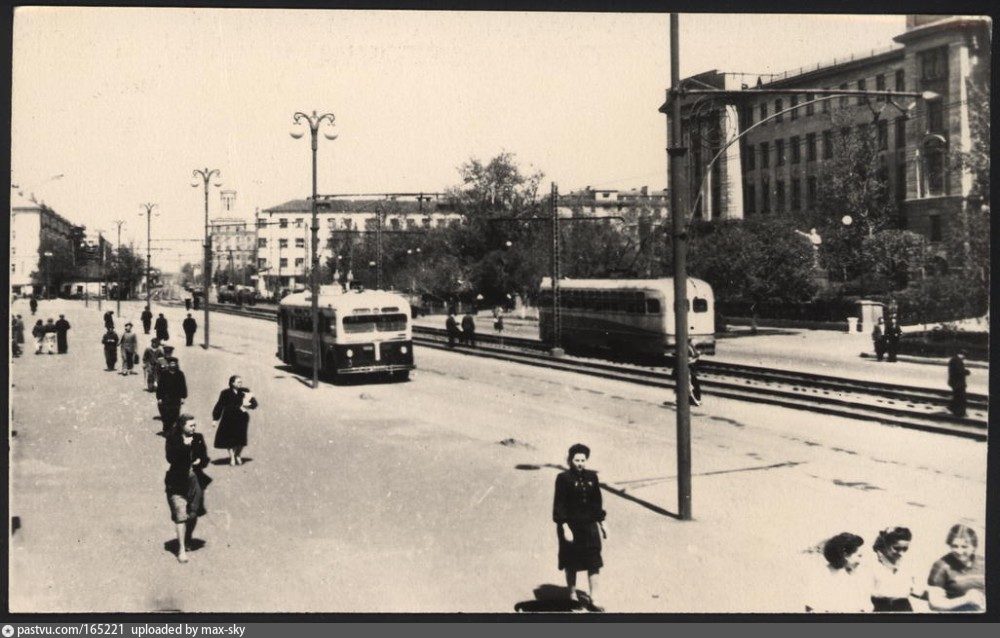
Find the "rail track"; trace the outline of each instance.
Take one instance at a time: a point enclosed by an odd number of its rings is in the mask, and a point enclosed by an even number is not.
[[[987,437],[988,399],[986,395],[972,393],[968,394],[968,416],[961,419],[947,412],[948,391],[713,361],[702,360],[698,365],[703,394],[857,419],[985,441]],[[675,388],[669,367],[615,362],[595,358],[572,356],[554,358],[548,353],[546,344],[534,339],[477,334],[477,348],[457,346],[455,352],[656,387]],[[445,329],[414,326],[414,342],[427,347],[449,349]],[[277,312],[271,308],[241,308],[212,303],[213,311],[272,320]]]

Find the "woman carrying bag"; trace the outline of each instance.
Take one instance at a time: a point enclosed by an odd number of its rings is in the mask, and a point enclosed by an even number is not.
[[[212,413],[212,417],[217,423],[218,428],[216,432],[214,443],[215,449],[228,449],[231,465],[242,465],[241,455],[243,448],[247,445],[248,437],[249,411],[257,408],[258,403],[248,389],[243,387],[242,378],[234,374],[229,380],[229,387],[221,392]]]

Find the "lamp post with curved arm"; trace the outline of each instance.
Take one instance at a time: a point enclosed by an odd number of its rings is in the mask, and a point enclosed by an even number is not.
[[[318,239],[319,224],[317,210],[317,164],[318,132],[322,123],[326,122],[332,127],[335,123],[335,116],[331,113],[318,114],[314,110],[311,115],[296,111],[293,117],[293,124],[298,127],[307,122],[311,136],[312,166],[311,227],[311,260],[310,277],[312,328],[312,388],[318,387],[318,379],[322,356],[319,331],[319,311],[318,307],[319,297],[319,262]],[[289,134],[295,139],[300,139],[306,133],[300,129],[295,129]],[[324,131],[324,137],[330,140],[336,139],[337,135]]]
[[[204,187],[204,258],[203,273],[204,317],[204,348],[208,349],[210,345],[210,337],[209,324],[210,320],[209,307],[209,292],[211,281],[211,237],[209,233],[209,205],[208,201],[209,185],[214,177],[221,177],[221,172],[217,169],[206,168],[202,169],[194,169],[193,177],[200,177]],[[193,181],[190,185],[196,189],[199,185],[198,181]],[[221,183],[215,182],[214,186],[221,187]]]
[[[139,205],[145,208],[145,212],[139,212],[140,216],[145,215],[147,219],[147,240],[146,263],[146,308],[150,306],[151,289],[150,284],[151,280],[150,276],[151,270],[151,250],[150,246],[151,240],[151,217],[153,216],[152,209],[158,205],[154,203],[144,203]]]

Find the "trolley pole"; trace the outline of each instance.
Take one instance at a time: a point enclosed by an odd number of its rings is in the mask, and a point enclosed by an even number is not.
[[[555,182],[551,183],[550,200],[551,228],[552,239],[550,268],[552,276],[552,345],[550,353],[555,357],[563,356],[564,352],[561,346],[560,283],[560,246],[561,242],[558,213],[558,188]]]
[[[151,268],[151,250],[150,246],[151,240],[151,225],[152,209],[158,205],[154,203],[139,204],[146,209],[145,213],[147,220],[147,240],[146,263],[146,306],[148,309],[150,305],[151,289],[150,280]]]
[[[675,332],[675,377],[678,496],[678,512],[681,520],[692,520],[691,499],[691,445],[689,391],[690,382],[688,352],[686,245],[685,217],[681,212],[679,204],[679,192],[682,175],[682,163],[687,151],[681,138],[681,94],[679,64],[679,14],[670,13],[671,112],[670,137],[667,150],[669,171],[670,209],[672,220],[672,231]]]

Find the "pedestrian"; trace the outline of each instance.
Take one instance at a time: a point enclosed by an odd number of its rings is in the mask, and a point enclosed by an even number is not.
[[[155,392],[158,362],[158,358],[163,355],[159,348],[159,341],[154,337],[145,350],[142,356],[142,360],[147,392]]]
[[[35,355],[42,354],[44,344],[45,328],[42,320],[38,319],[32,330],[32,334],[35,341]]]
[[[502,335],[504,328],[504,317],[502,313],[497,315],[494,323],[494,327],[497,332]]]
[[[230,376],[228,389],[221,391],[212,413],[212,419],[217,422],[217,429],[214,442],[215,449],[228,449],[230,465],[242,465],[241,452],[247,444],[248,438],[249,410],[257,409],[258,403],[249,390],[243,386],[242,378],[238,375]]]
[[[25,325],[22,316],[19,314],[15,316],[14,323],[14,335],[16,342],[20,345],[25,343],[24,331]]]
[[[17,324],[18,320],[16,316],[12,317],[11,338],[11,350],[12,356],[16,358],[21,356],[21,350],[17,335]]]
[[[150,331],[152,322],[152,314],[149,305],[146,305],[143,311],[140,316],[142,325],[143,326],[144,334],[148,335]]]
[[[110,310],[104,313],[104,322],[105,328],[110,330],[114,330],[114,312]]]
[[[44,327],[44,349],[47,354],[55,354],[57,351],[57,328],[52,319],[50,317]]]
[[[859,569],[862,559],[861,546],[865,543],[861,537],[851,533],[843,532],[827,540],[823,546],[823,554],[827,562],[827,566],[816,579],[804,610],[819,613],[855,613],[872,611],[870,586]]]
[[[105,360],[108,371],[114,371],[117,360],[117,351],[119,339],[113,328],[108,328],[102,339],[102,343],[104,347]]]
[[[59,319],[55,324],[55,329],[57,341],[57,350],[59,354],[66,354],[68,351],[68,345],[67,334],[71,327],[63,314],[59,314]]]
[[[138,348],[137,339],[137,335],[132,331],[133,323],[127,322],[124,327],[124,331],[120,340],[120,346],[122,353],[122,358],[123,366],[121,372],[122,376],[137,374],[133,369],[138,357],[137,352]]]
[[[29,300],[29,304],[30,310],[32,315],[35,315],[37,310],[38,304],[37,298],[33,294]]]
[[[700,352],[694,347],[693,343],[689,339],[688,346],[689,372],[689,394],[690,402],[697,406],[701,406],[701,388],[698,376],[700,368]]]
[[[463,342],[471,347],[475,347],[475,322],[471,312],[467,310],[463,317],[461,325],[462,326]]]
[[[182,405],[187,397],[187,388],[185,375],[179,368],[178,360],[174,357],[167,356],[167,362],[168,366],[166,371],[162,372],[158,380],[156,393],[158,406],[161,418],[162,432],[166,435],[176,422]]]
[[[186,338],[186,346],[189,346],[193,345],[194,336],[197,329],[197,324],[190,313],[188,313],[186,318],[183,322],[182,325]]]
[[[454,311],[451,310],[447,319],[446,320],[446,329],[448,337],[448,347],[452,349],[455,345],[460,333],[457,321],[454,315]]]
[[[912,532],[906,527],[891,527],[881,531],[872,546],[877,558],[872,569],[872,584],[871,599],[874,612],[913,612],[910,596],[922,597],[925,588],[917,586],[917,580],[904,559],[906,553],[909,549],[912,538]]]
[[[185,307],[186,311],[190,311],[191,309],[191,298],[189,297],[185,297]]]
[[[948,361],[948,384],[952,390],[952,397],[948,407],[955,416],[962,417],[966,416],[967,402],[967,378],[971,372],[965,367],[966,350],[961,350]]]
[[[891,319],[886,328],[886,340],[887,362],[896,362],[899,348],[899,344],[902,333],[898,317],[894,315]]]
[[[884,330],[884,319],[879,318],[871,333],[874,351],[876,355],[877,361],[881,362],[885,353],[886,345]]]
[[[155,330],[156,336],[161,342],[169,340],[168,323],[166,319],[162,313],[159,313],[155,323]]]
[[[933,564],[928,577],[928,601],[931,609],[937,611],[985,611],[985,585],[984,558],[976,553],[979,538],[974,530],[962,524],[956,524],[950,528],[946,541],[952,551]]]
[[[172,520],[175,525],[178,545],[177,560],[182,563],[188,562],[187,552],[192,549],[194,532],[199,517],[207,513],[204,506],[204,490],[212,480],[203,473],[209,462],[206,444],[202,435],[196,431],[196,422],[193,416],[185,415],[179,417],[176,427],[166,436],[165,453],[169,467],[165,475],[165,489]]]
[[[576,577],[578,571],[587,571],[590,609],[594,611],[604,611],[595,603],[599,572],[603,566],[601,537],[607,538],[604,523],[606,514],[603,509],[601,489],[597,473],[584,468],[590,455],[590,449],[585,445],[578,443],[569,448],[567,460],[569,469],[556,476],[553,509],[553,520],[556,524],[559,547],[558,558],[558,568],[564,571],[570,600],[577,600]]]

